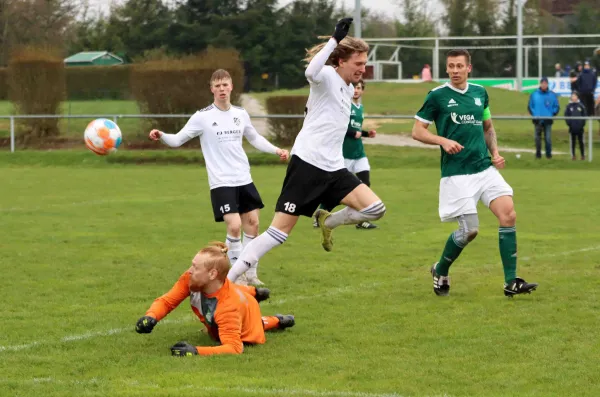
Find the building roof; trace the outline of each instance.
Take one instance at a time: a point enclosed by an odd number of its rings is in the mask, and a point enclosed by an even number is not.
[[[63,61],[66,63],[75,63],[92,62],[96,59],[106,55],[112,57],[121,62],[123,62],[123,59],[107,51],[92,51],[90,52],[80,52],[76,54],[70,56]]]

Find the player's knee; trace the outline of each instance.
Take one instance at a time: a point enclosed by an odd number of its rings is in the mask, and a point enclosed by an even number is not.
[[[386,210],[386,208],[383,202],[379,201],[373,205],[372,210],[367,214],[369,214],[371,219],[373,220],[377,220],[382,218],[385,214]]]
[[[467,242],[471,242],[472,241],[477,237],[478,233],[478,229],[473,229],[475,230],[469,230],[467,234]]]
[[[512,226],[516,224],[516,217],[517,219],[516,211],[513,209],[509,210],[511,211],[507,211],[501,215],[499,220],[501,225]]]
[[[229,222],[227,225],[227,231],[228,235],[232,236],[237,237],[241,235],[241,226],[242,228],[241,222],[240,222],[232,221],[234,222]]]
[[[477,214],[466,214],[468,215],[463,215],[458,218],[459,229],[453,233],[453,237],[456,244],[464,248],[468,244],[475,239],[478,234],[479,228],[479,222]]]

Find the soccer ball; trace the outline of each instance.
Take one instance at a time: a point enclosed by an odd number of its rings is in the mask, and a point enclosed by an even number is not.
[[[110,120],[106,119],[96,119],[88,124],[84,134],[84,138],[87,148],[98,155],[107,155],[116,151],[122,140],[122,134],[117,124]]]

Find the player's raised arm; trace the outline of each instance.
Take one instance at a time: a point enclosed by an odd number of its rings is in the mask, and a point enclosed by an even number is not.
[[[305,75],[309,81],[317,83],[321,81],[320,73],[330,56],[341,40],[345,38],[348,33],[351,24],[354,18],[342,18],[336,25],[334,34],[327,43],[314,47],[309,53],[306,60],[310,62],[305,72]]]
[[[144,316],[140,318],[136,324],[136,332],[141,333],[150,333],[155,325],[169,313],[173,310],[184,300],[190,295],[189,288],[189,279],[190,275],[187,270],[178,280],[168,292],[155,300]]]
[[[150,139],[155,141],[160,140],[167,145],[171,147],[179,147],[190,140],[201,135],[203,130],[200,120],[200,115],[197,113],[191,117],[183,128],[176,134],[168,134],[158,130],[154,129],[150,132],[149,137]]]

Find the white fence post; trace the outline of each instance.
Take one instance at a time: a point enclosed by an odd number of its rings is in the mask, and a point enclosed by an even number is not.
[[[589,134],[589,138],[588,136],[589,141],[588,146],[588,161],[592,163],[593,153],[593,124],[594,120],[590,118],[588,122],[589,124],[588,128]]]
[[[15,133],[14,122],[14,118],[12,115],[10,118],[10,141],[11,153],[15,151]]]

